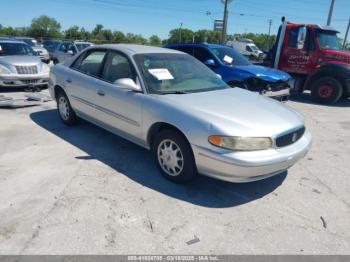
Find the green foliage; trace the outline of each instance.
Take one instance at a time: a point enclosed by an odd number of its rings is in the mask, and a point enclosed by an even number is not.
[[[44,15],[37,18],[34,18],[29,29],[29,35],[33,37],[39,38],[42,37],[57,38],[61,38],[62,36],[61,31],[60,33],[61,27],[61,26],[59,22],[58,22],[53,18]]]
[[[166,42],[171,43],[177,43],[181,42],[184,43],[188,43],[193,41],[193,37],[195,36],[193,31],[189,29],[183,28],[184,29],[177,28],[179,29],[174,29],[170,31],[168,41]],[[180,39],[181,37],[181,41]]]
[[[119,31],[115,31],[114,33],[113,31],[113,42],[116,43],[124,43],[126,41],[126,37],[124,33]]]
[[[154,35],[153,35],[149,38],[149,42],[148,44],[152,46],[160,46],[162,45],[162,41],[158,36]]]

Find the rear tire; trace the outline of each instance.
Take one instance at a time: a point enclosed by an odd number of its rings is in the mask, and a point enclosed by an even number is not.
[[[337,102],[338,102],[342,95],[343,91],[343,89],[341,83],[336,79],[332,77],[321,77],[314,82],[311,87],[311,94],[314,100],[320,103],[325,104],[333,104]]]
[[[74,111],[71,106],[68,98],[66,94],[62,91],[61,91],[59,92],[58,92],[56,100],[57,100],[57,104],[58,110],[59,115],[63,123],[69,126],[75,125],[77,123],[78,119]]]
[[[165,178],[175,183],[182,184],[186,183],[194,179],[197,175],[197,171],[192,150],[188,142],[182,135],[175,131],[171,130],[164,130],[157,134],[153,144],[152,150],[153,156],[157,166]]]

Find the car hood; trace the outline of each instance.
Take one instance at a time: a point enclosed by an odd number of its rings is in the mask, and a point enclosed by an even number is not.
[[[292,77],[288,74],[279,70],[274,69],[266,67],[254,65],[248,65],[246,66],[235,66],[234,69],[238,69],[242,71],[251,75],[254,77],[270,82],[287,81]]]
[[[326,57],[326,58],[338,60],[342,62],[344,62],[350,64],[350,52],[346,51],[324,49],[323,52]]]
[[[222,134],[238,136],[267,137],[272,137],[283,133],[287,131],[304,125],[304,119],[302,115],[294,110],[283,104],[274,100],[264,97],[255,93],[238,88],[233,88],[216,91],[178,95],[170,95],[160,96],[160,98],[182,111],[186,111],[186,113],[200,119],[207,124],[208,129],[212,129],[213,133],[218,132]]]
[[[31,48],[35,51],[41,51],[43,52],[48,51],[46,49],[40,46],[34,46]]]
[[[41,62],[40,58],[36,56],[0,56],[0,64],[9,65],[11,66],[16,65],[27,65],[25,66],[32,65],[39,65]]]

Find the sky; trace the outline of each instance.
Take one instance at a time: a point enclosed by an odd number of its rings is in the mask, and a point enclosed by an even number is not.
[[[154,34],[166,39],[170,30],[179,27],[182,22],[184,27],[192,30],[205,29],[213,29],[214,19],[222,19],[224,6],[220,0],[99,0],[0,0],[0,25],[14,27],[29,26],[33,18],[42,15],[47,15],[56,19],[62,26],[63,31],[74,24],[89,30],[93,29],[96,24],[102,24],[108,29],[141,34],[148,37]],[[331,0],[233,0],[229,7],[228,34],[249,32],[258,33],[268,33],[268,20],[272,19],[271,33],[275,35],[282,16],[286,16],[288,21],[298,23],[309,23],[326,25]],[[344,36],[350,15],[350,0],[335,0],[335,4],[333,16],[332,25],[341,32],[340,37]]]

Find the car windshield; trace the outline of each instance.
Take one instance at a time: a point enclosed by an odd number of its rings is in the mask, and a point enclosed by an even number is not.
[[[135,55],[134,58],[145,82],[146,88],[149,93],[164,94],[179,94],[203,92],[225,89],[228,87],[219,77],[204,65],[189,55],[181,54],[173,54],[161,53],[159,54],[143,54]]]
[[[254,51],[258,51],[259,49],[254,45],[250,45],[250,48]]]
[[[319,30],[317,33],[317,37],[320,48],[323,49],[340,50],[341,48],[337,38],[337,33],[333,31],[329,31]]]
[[[36,54],[35,53],[31,47],[26,44],[22,43],[0,43],[0,56],[5,56],[24,55],[28,55],[32,56]]]
[[[217,58],[221,60],[224,64],[232,66],[242,66],[251,65],[251,62],[242,55],[236,51],[232,48],[226,47],[213,47],[209,49],[213,50],[212,51],[217,57]]]
[[[29,39],[19,39],[32,47],[37,45],[37,42],[35,40]]]
[[[75,44],[78,50],[81,51],[91,46],[89,45],[91,44],[85,43],[79,43],[77,44],[78,43]]]
[[[49,41],[45,41],[43,44],[45,48],[52,51],[53,50],[55,50],[60,43],[60,41],[55,41],[47,40]]]

